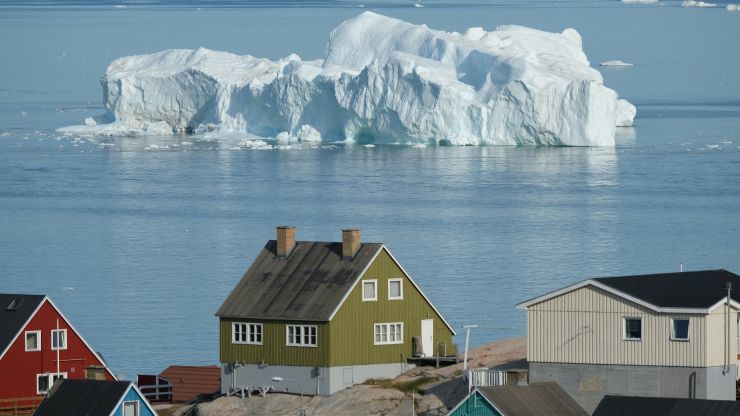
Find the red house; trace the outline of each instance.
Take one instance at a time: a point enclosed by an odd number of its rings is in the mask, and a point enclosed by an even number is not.
[[[112,381],[117,380],[104,361],[87,343],[56,306],[48,296],[40,295],[0,294],[0,402],[9,402],[3,399],[31,398],[44,395],[58,378],[80,379],[89,378]]]

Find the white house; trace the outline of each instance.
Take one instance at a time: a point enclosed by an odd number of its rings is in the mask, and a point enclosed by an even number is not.
[[[589,279],[520,303],[517,308],[526,310],[528,330],[527,350],[530,382],[556,381],[589,412],[594,410],[604,395],[617,395],[735,400],[738,355],[738,311],[740,307],[740,277],[726,270],[701,271]]]

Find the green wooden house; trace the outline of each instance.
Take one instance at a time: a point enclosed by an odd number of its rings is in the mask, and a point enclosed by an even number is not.
[[[277,227],[277,239],[269,241],[217,312],[220,328],[220,360],[222,364],[222,391],[238,388],[257,388],[267,386],[298,393],[327,395],[372,378],[392,378],[409,369],[408,358],[419,356],[454,355],[456,351],[451,339],[455,332],[385,246],[380,243],[362,243],[358,229],[342,230],[342,242],[295,241],[295,227]]]
[[[465,398],[449,412],[447,416],[589,416],[557,383],[551,382],[544,383],[535,383],[524,386],[515,385],[488,387],[477,387]]]

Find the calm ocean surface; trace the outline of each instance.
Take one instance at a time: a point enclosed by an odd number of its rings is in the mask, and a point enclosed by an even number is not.
[[[209,8],[198,2],[116,8],[111,5],[0,5],[0,292],[47,293],[117,372],[127,377],[161,371],[169,364],[209,364],[218,362],[217,318],[213,314],[279,224],[296,224],[298,239],[339,240],[341,227],[361,227],[364,241],[384,241],[454,327],[476,322],[472,344],[525,334],[525,315],[513,306],[530,297],[588,277],[674,271],[683,263],[686,269],[725,268],[740,274],[740,53],[740,14],[720,9],[686,9],[673,2],[648,6],[625,5],[615,1],[523,2],[458,5],[428,1],[422,10],[406,2],[367,3],[365,8],[437,28],[461,31],[468,27],[522,24],[556,32],[568,27],[579,29],[592,64],[615,58],[636,64],[628,69],[601,68],[607,84],[639,107],[634,129],[620,129],[616,148],[439,147],[435,148],[332,146],[302,149],[240,150],[229,140],[198,141],[191,137],[99,138],[58,137],[53,129],[102,113],[99,78],[114,57],[178,47],[204,47],[273,58],[296,52],[304,58],[320,58],[330,29],[361,11],[353,2],[307,2],[304,7],[276,7],[268,2],[242,2],[236,7]]]

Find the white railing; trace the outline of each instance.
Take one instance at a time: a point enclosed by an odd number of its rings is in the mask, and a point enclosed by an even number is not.
[[[484,386],[502,386],[507,384],[507,371],[496,370],[485,368],[476,368],[474,369],[469,369],[467,376],[469,387],[469,391],[475,387]]]

